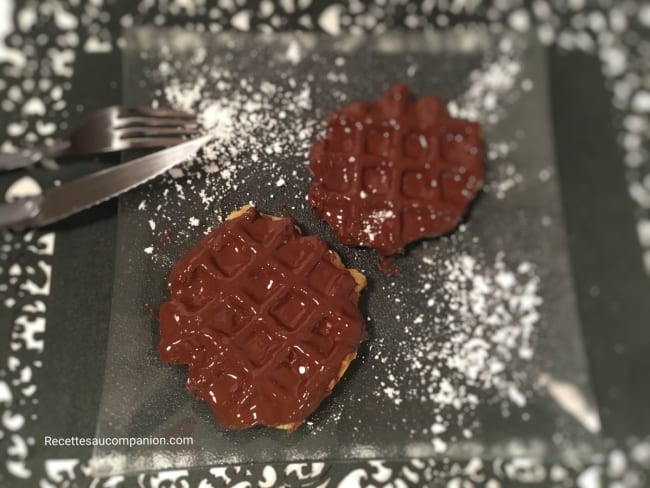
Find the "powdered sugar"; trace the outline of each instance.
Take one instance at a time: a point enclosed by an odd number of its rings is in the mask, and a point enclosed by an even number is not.
[[[243,181],[261,171],[275,174],[275,180],[267,183],[279,189],[285,187],[291,179],[296,177],[296,171],[285,174],[277,163],[277,157],[303,157],[309,150],[313,132],[319,122],[311,116],[311,86],[307,80],[273,80],[244,75],[216,63],[206,67],[204,61],[206,54],[204,49],[199,49],[181,65],[163,47],[159,62],[152,67],[150,78],[163,87],[155,93],[154,105],[167,106],[197,114],[206,131],[215,137],[203,149],[196,160],[171,170],[160,184],[163,199],[158,192],[150,195],[157,203],[152,219],[156,224],[157,231],[152,233],[152,245],[159,248],[158,235],[162,229],[169,229],[177,236],[190,236],[199,225],[198,214],[212,213],[219,214],[223,211],[220,204],[224,197],[238,191]],[[186,209],[196,208],[196,215],[186,215],[179,222],[177,209],[181,206]],[[294,130],[296,120],[302,121],[299,131]],[[211,222],[217,222],[224,215],[215,215]],[[294,47],[287,52],[293,56],[298,48]],[[142,210],[151,208],[144,203]]]
[[[509,105],[524,92],[531,91],[534,87],[533,81],[526,78],[522,79],[521,48],[511,36],[503,36],[491,57],[486,60],[481,67],[472,71],[469,76],[468,87],[458,98],[447,103],[450,113],[455,116],[479,121],[484,129],[498,124],[507,114]],[[487,153],[489,177],[484,189],[494,193],[497,198],[502,199],[512,190],[523,183],[523,177],[514,160],[508,159],[509,154],[517,147],[513,133],[508,139],[489,139]]]
[[[471,423],[471,413],[484,402],[508,402],[520,407],[525,407],[533,379],[526,376],[521,366],[534,357],[534,340],[540,320],[540,307],[543,302],[539,289],[540,280],[532,263],[524,261],[517,264],[508,264],[504,253],[497,254],[492,262],[464,253],[443,258],[428,254],[421,258],[417,271],[423,286],[419,292],[421,300],[428,305],[403,325],[407,333],[397,346],[391,345],[391,353],[378,351],[377,358],[387,359],[385,364],[389,371],[383,393],[397,404],[404,399],[420,401],[428,406],[438,419],[432,428],[433,433],[442,438],[447,431],[455,432]],[[408,375],[394,368],[398,364],[410,364]],[[466,430],[465,435],[472,436],[472,430]]]
[[[469,87],[457,102],[449,103],[449,111],[455,116],[492,124],[498,122],[505,114],[504,98],[515,95],[514,88],[519,79],[521,65],[517,58],[518,49],[512,37],[506,35],[500,42],[493,60],[488,61],[483,67],[472,72],[469,78]]]
[[[362,230],[367,238],[369,244],[374,242],[378,233],[381,232],[382,227],[386,221],[396,219],[396,214],[390,210],[376,210],[367,216],[367,219],[362,222]],[[364,198],[363,194],[360,198]]]

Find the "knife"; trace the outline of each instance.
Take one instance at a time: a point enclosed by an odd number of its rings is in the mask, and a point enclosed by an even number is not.
[[[208,135],[182,143],[98,172],[93,173],[49,189],[42,195],[21,199],[0,206],[0,227],[11,227],[20,229],[46,226],[85,209],[115,197],[158,176],[193,155],[213,137]]]

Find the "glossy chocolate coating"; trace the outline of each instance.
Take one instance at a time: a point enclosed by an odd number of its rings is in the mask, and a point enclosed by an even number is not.
[[[227,221],[204,238],[175,264],[169,279],[170,298],[160,309],[160,356],[164,362],[188,365],[188,386],[196,396],[209,404],[219,424],[228,428],[247,428],[258,424],[293,429],[315,410],[337,381],[342,364],[354,354],[366,334],[358,304],[360,286],[334,253],[318,238],[301,236],[291,218],[273,219],[250,208],[241,215]]]
[[[372,247],[385,256],[400,254],[407,244],[421,238],[438,236],[449,232],[457,226],[480,189],[484,179],[484,161],[480,129],[477,123],[452,118],[439,98],[428,96],[415,100],[406,85],[396,84],[377,102],[354,102],[329,115],[325,136],[314,144],[309,159],[314,182],[309,192],[309,201],[315,213],[330,224],[343,244]]]

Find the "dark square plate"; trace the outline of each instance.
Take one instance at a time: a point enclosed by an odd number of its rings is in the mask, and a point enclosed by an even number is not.
[[[216,140],[193,161],[121,199],[116,272],[106,375],[97,435],[104,437],[192,436],[192,447],[151,446],[96,448],[93,468],[100,474],[230,463],[330,459],[539,455],[551,460],[571,460],[591,452],[598,444],[599,421],[590,390],[570,270],[550,132],[544,52],[527,38],[494,38],[476,31],[442,34],[389,34],[379,37],[334,38],[303,34],[250,35],[234,34],[205,35],[175,31],[143,29],[130,33],[125,54],[125,104],[159,103],[196,111],[214,128]],[[166,298],[166,279],[174,261],[231,211],[252,200],[261,211],[278,214],[289,210],[307,234],[318,235],[341,254],[346,265],[363,270],[370,284],[361,304],[371,336],[341,383],[303,427],[293,434],[261,428],[229,433],[216,425],[207,406],[194,399],[185,388],[185,368],[162,365],[157,355],[157,322],[151,313]],[[450,110],[483,123],[488,157],[488,185],[465,224],[450,237],[416,243],[396,263],[402,272],[389,278],[378,269],[378,257],[370,250],[341,247],[328,227],[313,216],[304,199],[311,180],[305,158],[327,112],[351,100],[376,98],[396,81],[406,81],[416,94],[435,93],[449,102]]]

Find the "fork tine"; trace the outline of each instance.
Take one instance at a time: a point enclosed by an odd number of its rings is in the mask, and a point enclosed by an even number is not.
[[[179,118],[160,118],[136,116],[130,116],[126,117],[121,117],[116,120],[115,128],[122,128],[136,125],[157,127],[162,126],[173,126],[194,127],[198,127],[199,123],[195,120],[191,120]]]
[[[180,127],[128,127],[126,128],[117,129],[113,132],[121,139],[135,138],[142,137],[160,137],[182,135],[194,135],[198,133],[198,129],[194,130]]]
[[[120,141],[120,149],[127,149],[150,148],[158,148],[172,146],[189,140],[181,137],[176,138],[172,137],[163,138],[165,137],[156,138],[152,137],[146,137],[142,138],[136,138],[124,139]]]
[[[141,106],[136,106],[132,107],[121,107],[119,111],[119,117],[134,116],[164,118],[171,118],[169,117],[181,118],[187,120],[196,120],[196,116],[190,113],[167,108],[156,108]]]

